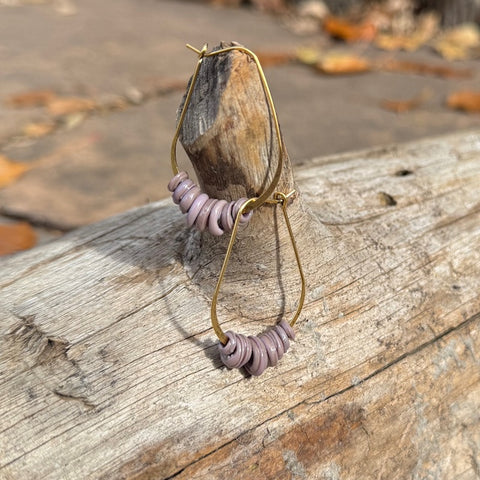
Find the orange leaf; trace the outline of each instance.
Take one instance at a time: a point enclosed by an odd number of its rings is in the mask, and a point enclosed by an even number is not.
[[[37,123],[30,123],[26,125],[23,129],[23,133],[28,137],[33,138],[39,138],[44,136],[52,132],[55,128],[55,124],[50,122],[39,122]]]
[[[36,235],[30,224],[23,222],[5,225],[0,225],[0,255],[7,255],[19,251],[28,249],[32,247],[36,244]]]
[[[446,78],[471,78],[473,74],[472,70],[461,68],[453,68],[447,65],[433,64],[403,60],[396,60],[393,59],[386,61],[378,63],[378,69],[391,72],[408,73],[423,75],[431,75]]]
[[[416,30],[409,34],[396,34],[390,33],[380,34],[375,37],[375,44],[380,48],[391,51],[395,50],[416,51],[421,46],[430,40],[437,31],[438,29],[439,17],[434,13],[428,13],[419,17]]]
[[[295,53],[278,51],[280,52],[257,52],[256,54],[261,64],[264,68],[286,64],[294,60],[296,57]]]
[[[463,110],[467,112],[480,112],[480,91],[470,91],[467,90],[455,92],[449,95],[447,99],[447,106],[453,109]]]
[[[49,113],[55,116],[61,116],[70,114],[75,113],[92,111],[99,106],[92,100],[88,99],[74,97],[66,98],[56,98],[49,102],[48,102],[47,106]]]
[[[355,74],[367,72],[371,70],[371,65],[369,61],[363,58],[354,55],[346,54],[330,53],[319,61],[315,66],[317,70],[323,73],[334,75]]]
[[[6,104],[15,108],[21,108],[43,106],[50,102],[55,98],[55,94],[53,91],[45,90],[39,90],[37,91],[31,91],[13,95],[6,99]]]
[[[15,162],[0,154],[0,188],[6,186],[14,181],[31,167],[27,164]]]
[[[365,41],[370,42],[375,38],[376,32],[376,27],[370,23],[365,23],[355,24],[343,18],[331,16],[328,16],[323,23],[323,29],[333,37],[341,39],[347,42]]]
[[[404,113],[410,111],[419,107],[424,103],[431,94],[432,93],[426,90],[418,95],[411,99],[405,100],[390,100],[386,99],[381,101],[381,105],[384,109],[398,113]]]

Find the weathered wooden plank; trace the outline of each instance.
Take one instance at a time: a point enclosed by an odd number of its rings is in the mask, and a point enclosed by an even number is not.
[[[197,263],[202,236],[185,231],[180,213],[166,200],[77,231],[51,244],[0,262],[0,478],[193,478],[227,478],[286,478],[478,478],[479,412],[480,212],[480,131],[413,144],[314,160],[298,168],[295,175],[306,203],[321,226],[311,229],[295,214],[291,221],[302,230],[302,250],[309,289],[305,310],[299,322],[296,343],[279,365],[255,379],[221,368],[209,322],[210,281],[199,281],[216,270],[221,259],[213,259],[209,265]],[[265,254],[289,257],[283,246],[256,236],[254,223],[243,232],[248,241],[261,243],[258,255],[237,253],[228,279],[240,303],[226,302],[220,313],[226,327],[254,333],[275,321],[278,311],[264,312],[265,294],[289,308],[294,304],[298,285],[279,285],[275,274],[256,285],[256,271],[262,271]],[[242,294],[236,286],[254,284],[256,291]]]

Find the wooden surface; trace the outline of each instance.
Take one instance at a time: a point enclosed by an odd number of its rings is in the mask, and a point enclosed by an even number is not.
[[[209,266],[195,262],[203,240],[200,235],[186,231],[179,210],[167,199],[71,233],[50,244],[0,262],[0,479],[117,479],[121,478],[234,479],[478,479],[480,472],[480,131],[401,146],[312,160],[296,169],[296,178],[307,206],[322,228],[293,224],[307,240],[302,251],[309,288],[305,308],[297,327],[297,341],[275,369],[268,369],[260,378],[247,378],[242,372],[221,367],[209,321],[210,283],[199,281],[205,269],[220,265],[214,258]],[[265,312],[266,299],[274,298],[289,311],[288,294],[294,299],[299,285],[254,281],[264,268],[263,258],[237,254],[230,277],[245,289],[236,302],[223,298],[220,313],[225,326],[250,333],[274,322],[278,311]],[[289,254],[254,230],[244,240],[269,246],[271,256]]]

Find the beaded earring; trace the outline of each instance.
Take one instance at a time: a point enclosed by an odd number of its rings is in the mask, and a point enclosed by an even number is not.
[[[244,368],[252,375],[258,376],[269,366],[275,366],[290,346],[290,340],[294,340],[295,334],[293,327],[302,311],[305,295],[305,280],[297,247],[287,211],[288,201],[297,191],[286,193],[275,191],[282,172],[284,151],[278,120],[269,88],[258,58],[253,52],[242,46],[232,46],[207,53],[207,44],[200,50],[188,45],[186,46],[198,54],[198,61],[188,89],[171,146],[171,165],[174,176],[167,185],[174,203],[178,204],[182,212],[187,215],[187,226],[196,228],[201,231],[208,230],[213,236],[219,236],[226,232],[232,232],[214,292],[211,305],[211,320],[212,326],[219,340],[219,351],[222,362],[229,368]],[[232,51],[240,51],[250,56],[255,63],[274,123],[279,149],[278,163],[271,183],[258,197],[244,198],[229,202],[225,200],[211,198],[190,180],[187,173],[179,170],[176,155],[176,148],[185,116],[201,66],[204,58]],[[273,204],[281,206],[283,214],[294,252],[301,280],[301,294],[295,314],[289,322],[283,319],[274,327],[258,336],[247,336],[229,331],[223,332],[217,317],[217,302],[220,289],[232,251],[239,225],[248,223],[256,209],[260,208],[264,204]]]

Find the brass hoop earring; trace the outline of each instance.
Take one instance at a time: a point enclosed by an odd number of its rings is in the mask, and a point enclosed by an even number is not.
[[[179,204],[181,211],[187,215],[187,223],[189,227],[195,226],[200,232],[206,229],[216,237],[226,232],[231,232],[230,239],[212,298],[211,311],[211,321],[213,329],[220,341],[219,349],[222,362],[229,368],[244,368],[252,375],[259,375],[269,366],[275,366],[286,352],[295,336],[293,328],[303,308],[306,287],[305,280],[297,247],[287,212],[288,201],[297,191],[292,191],[287,194],[275,190],[282,172],[284,151],[279,124],[272,97],[264,74],[258,58],[253,52],[242,46],[232,46],[207,53],[207,44],[200,50],[188,45],[186,47],[197,53],[199,57],[185,98],[171,146],[171,165],[174,176],[168,184],[174,203]],[[225,200],[210,199],[189,177],[187,173],[179,170],[176,155],[176,148],[185,117],[202,63],[204,58],[228,52],[233,50],[240,51],[250,56],[255,62],[273,120],[279,147],[279,156],[274,176],[269,186],[257,197],[240,199],[229,203]],[[218,296],[240,224],[247,224],[252,216],[253,212],[265,203],[281,205],[283,214],[294,252],[301,280],[301,293],[296,311],[289,323],[284,318],[273,328],[259,336],[246,336],[229,331],[223,332],[217,317],[217,308]]]

